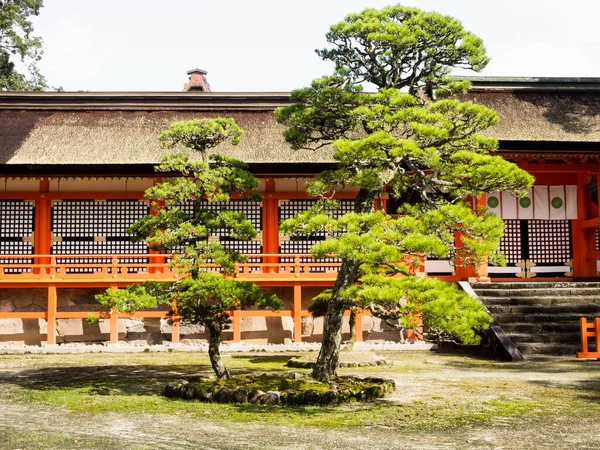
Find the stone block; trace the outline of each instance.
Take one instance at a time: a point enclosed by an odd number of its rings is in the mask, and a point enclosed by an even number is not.
[[[4,300],[0,300],[0,312],[12,312],[16,310],[16,307],[12,301],[7,299],[2,299]]]

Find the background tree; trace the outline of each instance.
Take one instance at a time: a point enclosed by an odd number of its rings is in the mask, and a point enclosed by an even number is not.
[[[334,287],[317,298],[312,310],[326,315],[322,346],[312,375],[320,380],[335,376],[339,358],[343,312],[349,308],[368,308],[376,315],[388,320],[393,318],[414,329],[414,314],[420,314],[437,333],[470,343],[478,341],[477,330],[487,327],[490,319],[479,304],[453,287],[438,281],[415,277],[414,269],[427,256],[452,259],[477,266],[486,256],[495,257],[503,230],[502,219],[470,208],[463,200],[491,191],[510,190],[518,194],[531,185],[533,178],[512,164],[489,154],[497,148],[497,140],[477,134],[499,120],[491,109],[469,102],[462,102],[454,96],[469,89],[469,82],[455,80],[448,75],[452,68],[461,67],[479,71],[488,63],[482,41],[467,31],[453,18],[401,6],[390,6],[381,10],[367,9],[331,27],[327,39],[331,46],[316,53],[336,64],[335,75],[313,81],[312,86],[292,92],[293,105],[276,111],[278,121],[287,125],[284,138],[294,147],[318,149],[333,144],[336,168],[320,174],[307,191],[318,199],[314,207],[283,223],[282,231],[289,234],[308,235],[323,231],[333,238],[313,246],[314,256],[340,255],[342,262]],[[336,208],[335,194],[348,186],[359,187],[354,211],[336,220],[331,212]],[[401,204],[397,217],[375,210],[375,205],[385,189]],[[378,89],[376,93],[364,94],[358,82],[373,83]],[[456,232],[461,234],[462,246],[456,246]]]
[[[43,0],[0,0],[0,90],[11,91],[41,91],[49,88],[46,81],[39,71],[36,64],[42,57],[42,40],[38,37],[33,36],[33,25],[28,18],[38,15],[43,5]],[[18,73],[11,57],[18,57],[25,67],[27,74]]]
[[[146,191],[146,197],[152,201],[155,214],[146,216],[131,227],[130,231],[136,240],[145,240],[153,250],[178,253],[171,264],[188,276],[177,282],[150,282],[116,290],[110,289],[95,298],[112,311],[129,312],[135,309],[145,309],[176,300],[176,313],[183,321],[204,325],[209,333],[209,359],[218,378],[229,378],[229,374],[221,359],[219,349],[223,331],[231,322],[228,311],[249,305],[280,310],[282,303],[276,296],[264,294],[254,283],[238,281],[235,277],[235,263],[245,261],[242,254],[225,248],[218,242],[211,242],[209,238],[218,230],[227,229],[232,239],[249,240],[258,234],[244,214],[225,209],[209,210],[204,202],[229,201],[235,192],[245,199],[260,201],[261,197],[257,190],[258,183],[242,162],[219,155],[208,155],[206,151],[227,140],[235,144],[239,143],[242,131],[233,119],[213,119],[176,122],[158,137],[168,148],[179,144],[200,152],[201,161],[191,160],[186,153],[165,158],[156,171],[182,175],[169,178]],[[181,207],[184,202],[192,202],[193,209],[187,212]]]

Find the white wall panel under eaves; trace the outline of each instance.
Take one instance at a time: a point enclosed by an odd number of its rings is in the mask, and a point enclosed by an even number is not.
[[[527,191],[526,195],[519,198],[515,197],[512,193],[507,191],[490,193],[486,195],[487,212],[495,214],[506,220],[570,220],[577,219],[577,185],[560,185],[558,186],[535,186]]]

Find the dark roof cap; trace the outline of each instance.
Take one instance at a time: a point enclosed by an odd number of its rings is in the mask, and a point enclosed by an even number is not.
[[[194,73],[198,73],[203,75],[207,75],[208,72],[204,70],[197,68],[187,71],[187,74],[190,75]]]

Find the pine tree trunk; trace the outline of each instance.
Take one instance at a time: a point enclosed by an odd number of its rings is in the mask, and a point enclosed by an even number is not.
[[[207,326],[209,333],[209,348],[208,352],[211,365],[216,375],[220,379],[229,379],[230,375],[222,361],[220,353],[220,346],[222,335],[222,327],[216,323],[209,323]]]
[[[350,339],[349,343],[348,348],[351,349],[353,348],[356,341],[356,318],[357,314],[355,308],[352,308],[350,312],[349,322],[350,334]]]
[[[321,348],[314,368],[312,374],[313,378],[322,381],[330,380],[336,376],[336,371],[339,364],[339,356],[341,344],[343,317],[345,310],[350,306],[340,298],[340,291],[347,288],[357,281],[359,265],[359,261],[343,259],[340,268],[324,320],[323,338]],[[360,213],[372,212],[374,209],[374,203],[376,192],[361,189],[355,201],[355,212]]]

